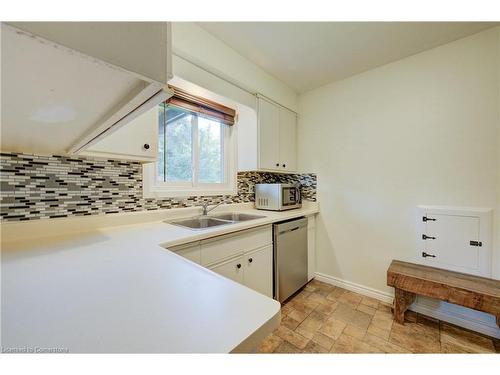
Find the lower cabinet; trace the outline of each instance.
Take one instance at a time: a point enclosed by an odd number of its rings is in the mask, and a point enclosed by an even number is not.
[[[246,286],[271,298],[273,297],[273,259],[272,226],[264,226],[200,241],[177,246],[168,249],[223,276]]]
[[[213,271],[232,280],[240,283],[256,291],[272,298],[273,294],[273,284],[272,251],[273,253],[272,244],[262,248],[246,254],[229,261],[223,262],[209,268]]]
[[[245,254],[234,259],[220,263],[209,268],[213,271],[232,280],[242,284],[254,290],[271,298],[273,297],[273,266],[272,259],[273,249],[271,244],[267,246]]]

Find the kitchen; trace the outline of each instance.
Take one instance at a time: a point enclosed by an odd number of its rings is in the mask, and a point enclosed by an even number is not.
[[[500,124],[499,117],[500,27],[498,22],[376,23],[309,22],[6,22],[1,23],[2,55],[1,205],[2,257],[2,353],[498,353],[500,349],[500,229]],[[264,44],[263,35],[275,35]],[[323,47],[335,44],[335,53]],[[305,49],[310,59],[300,59]]]

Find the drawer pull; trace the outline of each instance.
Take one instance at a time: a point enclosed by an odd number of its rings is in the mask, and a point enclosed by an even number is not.
[[[427,258],[425,257],[430,257],[434,258],[436,257],[435,255],[424,252],[422,252],[422,257]]]
[[[236,266],[238,270],[239,269],[241,268],[241,264],[237,264]]]
[[[254,262],[253,261],[253,258],[249,258],[248,261],[250,263]]]

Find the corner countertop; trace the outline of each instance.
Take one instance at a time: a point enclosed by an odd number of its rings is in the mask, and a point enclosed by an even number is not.
[[[318,204],[309,204],[300,209],[281,212],[258,211],[247,205],[227,205],[216,212],[239,211],[260,215],[266,218],[202,230],[191,230],[169,224],[163,221],[182,216],[193,216],[193,209],[166,210],[162,212],[138,214],[125,214],[118,220],[110,218],[108,227],[103,219],[69,219],[40,220],[36,223],[2,223],[2,348],[18,348],[32,350],[56,349],[63,352],[116,353],[146,352],[151,353],[200,353],[204,352],[223,353],[250,350],[279,324],[280,306],[278,302],[210,271],[167,250],[171,246],[221,235],[296,217],[312,215],[318,212]]]

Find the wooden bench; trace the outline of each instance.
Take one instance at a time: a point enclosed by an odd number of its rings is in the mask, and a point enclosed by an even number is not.
[[[395,287],[394,318],[399,323],[404,324],[404,313],[418,295],[429,297],[488,313],[496,316],[496,323],[500,328],[500,281],[482,277],[416,264],[401,261],[393,260],[387,271],[387,285]]]

